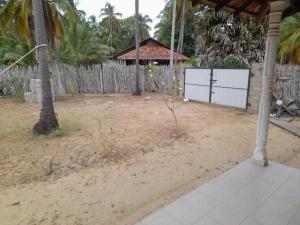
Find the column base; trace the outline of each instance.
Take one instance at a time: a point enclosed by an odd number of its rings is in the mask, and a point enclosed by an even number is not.
[[[266,148],[256,147],[256,149],[254,151],[252,158],[252,163],[258,166],[264,167],[268,166],[268,160],[267,153],[265,149]]]
[[[262,167],[267,167],[268,165],[268,159],[259,160],[255,159],[252,158],[251,162],[256,165]]]

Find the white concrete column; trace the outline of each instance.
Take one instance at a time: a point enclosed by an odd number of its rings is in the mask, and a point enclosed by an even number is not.
[[[269,120],[269,116],[272,97],[273,81],[275,70],[277,53],[279,42],[279,29],[281,21],[281,17],[283,12],[289,5],[289,0],[277,0],[275,1],[270,1],[269,27],[267,35],[266,44],[266,49],[264,61],[263,75],[262,92],[260,102],[260,107],[259,111],[258,120],[256,142],[256,147],[253,154],[252,159],[253,163],[262,166],[268,166],[268,158],[266,149],[266,145],[268,136]]]

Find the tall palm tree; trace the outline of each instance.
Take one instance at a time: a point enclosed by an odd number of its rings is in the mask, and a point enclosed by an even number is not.
[[[136,17],[134,15],[123,20],[122,21],[122,31],[124,47],[127,48],[130,46],[134,45],[135,41],[135,33],[136,29],[135,22]],[[150,37],[150,33],[148,32],[152,29],[151,28],[149,25],[152,21],[148,15],[144,15],[144,17],[141,13],[139,16],[140,41],[141,40],[144,40]]]
[[[64,63],[77,65],[80,64],[85,65],[98,64],[106,60],[109,56],[112,51],[112,49],[106,46],[101,44],[97,34],[97,30],[91,25],[90,21],[83,20],[77,23],[68,26],[65,31],[63,40],[61,41],[60,50],[60,57]]]
[[[280,51],[279,51],[281,58],[281,62],[284,63],[295,63],[300,64],[300,13],[298,13],[294,15],[285,19],[282,23],[280,29]]]
[[[47,135],[55,129],[59,129],[59,125],[55,114],[52,100],[52,96],[50,80],[50,75],[48,63],[47,51],[47,47],[42,47],[37,49],[38,61],[38,73],[41,79],[42,99],[42,106],[39,121],[35,124],[33,128],[33,132],[37,134],[42,134]],[[47,41],[47,37],[46,26],[44,18],[44,9],[42,1],[38,0],[32,0],[32,6],[34,17],[35,37],[37,45],[44,45]]]
[[[0,14],[1,19],[0,22],[0,27],[13,27],[15,32],[19,37],[31,40],[32,44],[36,43],[35,42],[34,37],[34,27],[32,11],[33,11],[33,7],[32,0],[7,0],[5,7],[1,9]],[[50,1],[46,0],[42,0],[43,7],[44,13],[44,18],[46,29],[47,39],[49,46],[53,49],[55,49],[55,39],[60,39],[63,35],[63,22],[65,21],[76,20],[81,12],[74,8],[74,3],[69,0],[54,0]]]
[[[153,22],[151,18],[150,19],[149,15],[145,15],[139,14],[139,23],[140,35],[140,39],[143,40],[149,37],[149,30],[151,30],[151,28],[148,24]]]
[[[0,35],[0,65],[10,65],[15,62],[30,51],[32,48],[29,42],[17,38],[12,34],[8,32],[3,35]],[[23,66],[32,66],[36,64],[36,58],[34,53],[33,53],[28,55],[28,56],[18,63],[18,65]]]
[[[177,52],[182,54],[183,50],[184,37],[184,33],[186,20],[186,16],[188,4],[188,0],[180,0],[180,4],[179,9],[180,7],[180,31],[179,35],[177,48]]]
[[[135,21],[136,29],[135,36],[136,54],[136,64],[135,89],[133,94],[136,95],[141,95],[141,91],[139,86],[140,80],[139,72],[140,66],[139,68],[140,54],[140,33],[139,16],[139,0],[135,0],[135,16],[136,20]]]
[[[171,39],[171,45],[170,62],[170,66],[172,73],[173,71],[173,65],[174,61],[173,63],[174,51],[174,44],[175,32],[176,12],[176,1],[178,0],[173,0],[172,22],[172,26]]]
[[[108,26],[108,34],[107,45],[111,47],[113,46],[113,42],[112,44],[113,38],[113,33],[120,30],[121,26],[119,20],[119,18],[123,15],[120,13],[115,12],[115,7],[109,3],[107,2],[104,8],[100,10],[100,16],[98,17],[103,17],[102,22],[104,25]]]

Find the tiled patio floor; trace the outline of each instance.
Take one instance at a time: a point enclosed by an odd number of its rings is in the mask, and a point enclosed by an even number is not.
[[[292,168],[272,162],[267,168],[263,168],[253,165],[250,161],[246,161],[215,179],[201,186],[167,206],[159,210],[135,225],[300,225],[300,170]]]

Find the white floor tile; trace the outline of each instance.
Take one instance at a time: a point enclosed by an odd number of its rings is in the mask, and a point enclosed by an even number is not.
[[[272,162],[267,168],[258,167],[254,165],[248,160],[234,168],[212,181],[202,185],[186,195],[180,198],[171,204],[151,215],[136,225],[300,225],[300,170],[292,168]]]
[[[256,212],[249,216],[241,225],[288,225],[289,221],[290,223],[290,218],[285,217],[269,209],[265,208],[258,208]]]

